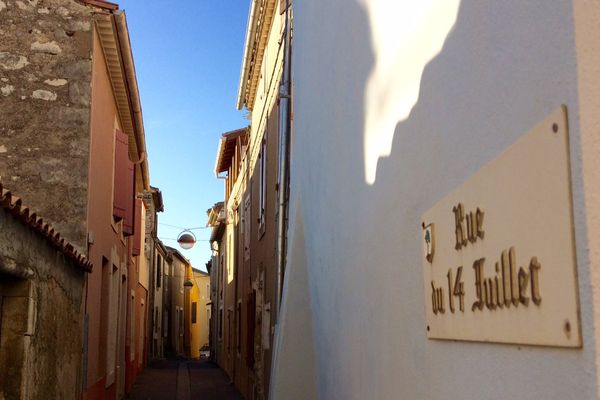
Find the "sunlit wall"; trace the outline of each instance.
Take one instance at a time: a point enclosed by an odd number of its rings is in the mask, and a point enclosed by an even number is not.
[[[405,0],[392,1],[384,0],[357,0],[367,13],[371,35],[371,44],[375,59],[367,81],[364,103],[364,158],[365,178],[368,184],[373,184],[376,178],[377,164],[380,157],[390,156],[396,123],[406,120],[418,100],[423,72],[427,64],[441,51],[445,40],[455,23],[459,8],[460,0],[423,0],[419,1]]]
[[[581,169],[578,78],[572,2],[561,0],[495,1],[468,0],[406,1],[303,0],[294,3],[294,124],[291,165],[290,244],[281,321],[277,329],[272,399],[518,399],[597,398],[594,325],[586,228]],[[420,219],[424,213],[563,103],[569,112],[576,245],[584,350],[427,340],[426,333]]]

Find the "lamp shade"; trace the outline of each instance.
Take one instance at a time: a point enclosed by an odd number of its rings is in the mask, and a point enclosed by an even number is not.
[[[194,246],[196,242],[196,238],[192,232],[188,231],[184,231],[178,236],[177,241],[182,249],[190,249]]]

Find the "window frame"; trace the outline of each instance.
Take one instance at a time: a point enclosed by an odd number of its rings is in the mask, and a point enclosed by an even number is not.
[[[259,240],[263,236],[266,230],[266,214],[267,192],[267,144],[266,131],[261,141],[261,146],[259,154],[260,161],[259,180],[259,215],[258,220],[259,226],[258,232]]]

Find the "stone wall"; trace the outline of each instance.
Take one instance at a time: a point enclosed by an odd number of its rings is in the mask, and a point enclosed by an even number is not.
[[[27,199],[29,205],[54,222],[55,227],[81,250],[85,250],[87,190],[88,180],[90,95],[92,40],[92,13],[99,10],[71,0],[30,0],[14,1],[0,0],[0,141],[0,179],[14,191]]]
[[[0,272],[0,399],[78,399],[81,391],[81,370],[85,273],[81,267],[69,261],[40,235],[16,220],[4,210],[0,209],[0,267],[8,265],[21,276],[29,276],[29,278],[20,278]]]

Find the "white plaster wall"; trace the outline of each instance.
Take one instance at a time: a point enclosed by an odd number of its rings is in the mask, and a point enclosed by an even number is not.
[[[374,62],[368,15],[354,0],[309,0],[294,2],[294,118],[289,265],[285,281],[282,322],[278,325],[272,394],[273,399],[302,398],[302,385],[293,384],[311,366],[290,355],[315,346],[314,374],[319,399],[594,399],[597,395],[593,314],[581,158],[574,20],[571,1],[560,0],[496,1],[462,0],[454,27],[439,54],[424,68],[418,101],[408,118],[396,125],[390,157],[379,159],[374,185],[366,184],[363,166],[363,139],[365,86]],[[569,109],[576,244],[580,292],[583,345],[581,350],[428,340],[425,333],[423,279],[421,267],[420,217],[424,212],[563,103]],[[313,326],[313,333],[299,340],[287,322],[297,315]],[[298,288],[305,279],[288,279],[306,259],[307,289]],[[302,224],[305,240],[293,240],[296,224]],[[310,306],[290,298],[308,292]],[[295,392],[277,392],[277,388],[297,388]]]

